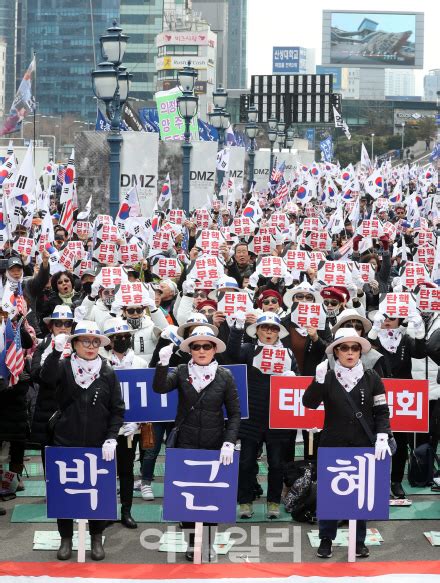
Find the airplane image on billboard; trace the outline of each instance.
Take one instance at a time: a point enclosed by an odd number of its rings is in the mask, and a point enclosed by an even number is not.
[[[420,67],[419,57],[420,45],[423,41],[423,14],[420,22],[419,14],[368,12],[324,11],[323,26],[323,63],[350,67],[400,67],[405,68]]]

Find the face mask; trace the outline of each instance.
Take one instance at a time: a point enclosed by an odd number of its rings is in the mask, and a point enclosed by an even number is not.
[[[131,338],[116,337],[113,342],[113,348],[115,352],[122,354],[126,352],[131,346]]]
[[[142,326],[141,325],[142,318],[132,318],[128,317],[127,320],[127,321],[132,328],[134,329],[138,329]]]
[[[84,292],[88,295],[90,295],[92,286],[92,282],[86,282],[82,284],[82,288]]]
[[[104,297],[102,298],[103,302],[107,308],[110,308],[114,300],[114,296],[109,296],[111,297]]]
[[[324,309],[328,317],[331,318],[337,317],[340,311],[340,307],[324,306]]]

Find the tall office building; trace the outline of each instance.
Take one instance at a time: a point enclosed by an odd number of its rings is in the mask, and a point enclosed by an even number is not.
[[[6,82],[6,43],[0,38],[0,119],[6,112],[5,94]]]
[[[124,58],[124,64],[133,75],[129,97],[143,100],[152,99],[156,88],[156,65],[157,49],[155,41],[157,34],[163,30],[164,4],[168,0],[120,0],[120,24],[126,34],[130,36]]]
[[[197,0],[193,0],[192,4],[194,13],[199,15],[210,25],[211,31],[216,33],[217,37],[217,50],[216,73],[216,79],[218,84],[227,85],[228,46],[227,36],[228,30],[228,1]]]
[[[25,63],[26,37],[26,16],[27,0],[0,0],[0,42],[4,45],[5,53],[6,76],[4,89],[5,109],[8,110],[11,105],[18,85],[29,63]]]
[[[440,96],[438,94],[440,91],[440,69],[434,69],[429,71],[428,75],[424,76],[424,101],[435,101],[435,103]]]
[[[119,0],[74,0],[30,0],[27,7],[27,57],[29,61],[33,51],[37,52],[37,66],[35,95],[39,113],[50,115],[71,115],[91,121],[96,119],[96,101],[93,96],[90,72],[101,59],[99,43],[99,36],[105,32],[114,19],[119,20]]]
[[[395,69],[385,69],[385,96],[415,96],[415,76],[413,70]]]

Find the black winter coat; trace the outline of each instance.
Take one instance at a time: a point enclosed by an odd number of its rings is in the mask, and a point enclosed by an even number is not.
[[[54,435],[54,445],[73,447],[101,447],[107,439],[117,439],[119,430],[124,421],[124,414],[125,408],[121,393],[121,387],[114,371],[104,359],[99,376],[86,390],[79,386],[75,381],[71,365],[70,358],[60,360],[61,353],[54,350],[44,361],[41,374],[48,384],[55,388],[57,405],[62,414],[55,426]]]
[[[424,358],[427,356],[425,339],[416,339],[412,338],[406,334],[403,334],[401,341],[397,349],[396,353],[391,353],[384,348],[378,339],[371,341],[372,345],[377,351],[383,355],[382,363],[383,373],[383,378],[391,378],[412,379],[412,358],[419,359]]]
[[[249,419],[242,419],[240,426],[239,437],[249,439],[260,442],[263,438],[267,440],[289,440],[289,431],[278,429],[269,429],[270,379],[272,375],[262,373],[259,369],[253,366],[254,356],[260,347],[252,343],[241,343],[244,330],[239,330],[235,328],[231,328],[227,351],[228,355],[233,358],[235,363],[244,363],[247,367],[248,391]],[[292,362],[291,370],[298,374],[297,364],[293,353],[291,354]]]
[[[326,375],[324,383],[319,383],[315,380],[304,393],[302,401],[304,406],[316,410],[322,402],[324,404],[325,414],[324,426],[321,434],[319,443],[320,447],[369,447],[373,446],[344,394],[345,388],[339,383],[333,370],[329,370]],[[373,370],[366,370],[364,375],[355,387],[350,391],[350,395],[374,435],[378,433],[386,433],[391,436],[388,406],[386,402],[385,389],[382,381],[377,373]],[[361,405],[361,389],[364,393],[364,403]],[[379,397],[377,404],[374,404],[374,397]]]
[[[42,368],[41,363],[42,354],[52,341],[52,335],[50,334],[42,341],[33,355],[31,367],[31,380],[39,386],[31,428],[30,442],[42,445],[47,445],[48,441],[47,423],[51,416],[57,409],[57,402],[55,396],[55,387],[47,382],[41,375]]]
[[[325,349],[333,340],[329,325],[327,320],[325,330],[320,330],[317,332],[319,337],[317,341],[313,342],[310,337],[308,337],[305,345],[305,353],[303,370],[296,373],[305,376],[314,376],[316,372],[316,367],[325,359]],[[282,319],[282,323],[288,331],[289,335],[282,339],[283,346],[292,349],[290,334],[290,330],[295,327],[291,319],[291,314]]]
[[[188,379],[188,364],[181,364],[172,372],[168,373],[168,367],[157,365],[153,383],[153,390],[157,393],[166,393],[178,388],[178,406],[176,418],[176,425],[182,423],[178,432],[177,447],[193,449],[220,449],[224,442],[236,443],[240,422],[240,407],[238,394],[234,379],[230,371],[219,366],[213,381],[203,389],[202,393],[198,393]],[[203,392],[205,396],[192,412],[191,410]],[[225,405],[228,419],[225,425],[223,405]]]

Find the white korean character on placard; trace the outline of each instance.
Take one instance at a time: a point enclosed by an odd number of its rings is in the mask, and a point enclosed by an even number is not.
[[[66,462],[60,461],[55,462],[59,469],[59,477],[61,486],[67,483],[85,484],[85,461],[80,459],[73,459],[77,467],[71,468],[67,468]],[[109,471],[105,469],[97,470],[97,455],[87,453],[83,455],[89,460],[89,473],[91,486],[96,486],[98,474],[104,475],[109,473]],[[65,488],[64,491],[68,494],[90,494],[90,505],[92,510],[96,510],[98,502],[98,491],[96,488],[92,488],[81,490],[69,488]]]
[[[375,454],[365,453],[367,454],[354,456],[354,459],[359,463],[357,468],[351,460],[336,460],[336,464],[340,467],[327,467],[327,471],[338,474],[331,480],[331,488],[334,493],[338,495],[349,495],[358,489],[358,509],[363,509],[366,503],[368,510],[372,510],[374,506],[375,494]],[[340,489],[340,482],[345,483],[345,489]]]
[[[420,391],[415,394],[405,389],[405,390],[397,392],[396,395],[397,405],[401,408],[399,409],[396,407],[395,415],[405,416],[409,415],[414,416],[418,419],[422,419],[422,413],[423,395]],[[410,409],[414,406],[415,400],[416,402],[415,409]]]
[[[221,464],[220,460],[204,461],[184,460],[184,463],[189,466],[211,466],[211,471],[208,482],[195,482],[173,481],[173,484],[179,487],[185,488],[186,487],[201,487],[224,488],[228,488],[231,486],[226,482],[213,482],[217,475]],[[194,494],[187,492],[182,492],[181,494],[185,499],[186,509],[191,510],[219,511],[219,507],[214,505],[202,506],[194,506]]]

